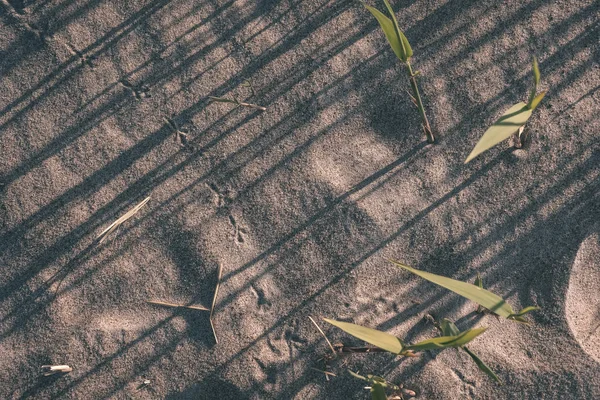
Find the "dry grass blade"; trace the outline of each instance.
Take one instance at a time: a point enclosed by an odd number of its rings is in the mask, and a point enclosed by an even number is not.
[[[414,98],[410,92],[406,91],[406,92],[409,96],[414,105],[418,108],[418,104],[416,99]]]
[[[222,276],[222,272],[223,268],[221,263],[219,263],[218,270],[217,281],[214,292],[213,299],[210,311],[210,318],[212,319],[213,314],[217,298],[220,285],[220,281]]]
[[[311,367],[311,369],[312,369],[319,372],[323,373],[327,375],[336,377],[337,376],[336,374],[329,371],[321,370],[317,368]]]
[[[314,320],[310,315],[309,317],[308,317],[318,330],[324,338],[332,351],[334,357],[337,356],[336,352],[333,346],[324,333],[317,323]]]
[[[179,304],[165,302],[159,301],[147,301],[147,303],[160,306],[175,308],[182,308],[194,310],[199,311],[210,311],[208,308],[200,306],[191,306]]]
[[[213,299],[210,311],[210,316],[209,318],[211,326],[215,340],[215,343],[218,344],[218,340],[215,329],[212,317],[213,317],[214,310],[217,298],[221,280],[223,267],[222,268],[222,263],[219,263],[218,267],[218,271],[217,280],[213,297]]]
[[[321,370],[317,368],[311,367],[311,369],[321,373],[325,374],[326,380],[329,381],[329,376],[331,376],[336,377],[337,375],[331,372],[323,370]]]
[[[132,217],[150,200],[150,196],[143,200],[115,221],[104,230],[100,233],[96,239],[100,244],[113,232],[125,222]]]
[[[218,344],[218,339],[216,333],[216,332],[212,318],[209,319],[213,334],[215,340],[215,344]]]
[[[256,109],[260,111],[265,111],[267,110],[266,107],[260,106],[255,104],[243,102],[239,102],[238,105],[246,107]]]

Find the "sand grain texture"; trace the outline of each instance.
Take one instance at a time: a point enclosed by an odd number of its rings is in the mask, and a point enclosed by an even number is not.
[[[368,325],[416,341],[436,334],[432,326],[422,321],[424,313],[453,319],[461,329],[486,325],[490,329],[470,346],[507,383],[501,388],[482,375],[464,352],[448,351],[403,360],[384,354],[349,356],[346,368],[383,375],[416,391],[421,399],[491,399],[600,398],[599,330],[588,333],[599,316],[600,154],[598,102],[600,98],[600,4],[596,1],[391,1],[415,52],[413,67],[421,72],[420,85],[437,144],[426,145],[417,113],[407,95],[408,81],[374,20],[359,2],[314,0],[148,0],[144,1],[0,0],[0,266],[0,355],[7,368],[0,369],[0,398],[279,399],[365,399],[368,393],[334,361],[331,380],[310,368],[330,349],[307,316],[326,317]],[[541,306],[528,327],[476,314],[474,305],[392,266],[384,259],[395,258],[417,268],[472,282],[479,272],[488,288],[507,298],[516,309],[533,304]],[[531,80],[530,59],[538,56],[546,97],[528,124],[530,144],[518,151],[503,143],[465,166],[463,161],[486,128],[511,105],[526,98]],[[219,263],[224,267],[213,319],[219,343],[215,345],[208,312],[152,306],[147,300],[211,307]],[[99,246],[94,239],[115,220],[149,195],[151,200]],[[68,364],[74,371],[63,377],[40,378],[40,365]],[[266,112],[209,101],[208,96],[233,98],[267,107]],[[338,330],[320,323],[331,342],[362,345]]]

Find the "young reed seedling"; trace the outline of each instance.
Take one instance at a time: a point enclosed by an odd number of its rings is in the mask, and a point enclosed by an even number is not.
[[[442,350],[447,348],[462,347],[484,332],[488,328],[476,328],[461,332],[455,335],[443,336],[425,340],[412,345],[408,345],[399,338],[390,334],[370,328],[354,324],[324,318],[325,321],[339,328],[357,338],[391,353],[403,356],[413,356],[415,352],[430,350]]]
[[[384,351],[403,356],[414,357],[414,352],[429,350],[443,350],[447,348],[464,348],[465,345],[484,332],[488,328],[474,328],[460,333],[457,329],[442,336],[422,341],[412,345],[408,345],[399,338],[390,334],[370,328],[350,323],[333,320],[324,318],[325,321],[341,329],[347,333],[357,338],[375,346]],[[367,388],[371,391],[372,399],[378,400],[382,399],[387,400],[385,389],[390,388],[394,390],[398,390],[403,388],[386,382],[383,378],[371,375],[364,377],[350,371],[353,376],[366,381],[372,384]],[[407,390],[405,394],[414,396],[414,392]],[[402,399],[404,393],[400,392],[399,398]]]
[[[417,84],[416,78],[419,72],[413,72],[410,61],[413,51],[405,35],[400,29],[396,18],[392,8],[388,0],[383,0],[391,19],[386,16],[376,8],[363,4],[373,15],[377,20],[387,39],[392,49],[397,57],[406,67],[413,94],[412,98],[419,111],[422,121],[422,126],[428,142],[434,143],[435,139],[428,121]]]
[[[527,103],[520,102],[514,105],[505,112],[483,135],[465,161],[465,164],[484,152],[514,135],[516,138],[517,147],[521,147],[522,143],[522,133],[526,123],[545,95],[545,91],[537,95],[537,89],[540,79],[540,74],[537,60],[534,56],[533,61],[533,86]]]
[[[479,286],[426,272],[415,269],[393,260],[388,260],[401,268],[458,294],[478,304],[501,317],[519,322],[528,323],[524,315],[532,311],[539,310],[539,307],[531,306],[525,308],[516,313],[511,306],[503,299],[497,295]]]
[[[375,346],[385,351],[402,356],[415,357],[414,352],[429,350],[443,350],[447,348],[462,348],[468,343],[484,332],[488,328],[477,328],[468,330],[463,332],[455,331],[451,332],[451,334],[425,340],[412,345],[408,345],[399,338],[390,334],[370,328],[350,323],[333,320],[324,318],[325,321],[341,329],[347,333],[357,338]],[[349,371],[354,376],[370,383],[369,389],[373,400],[388,400],[384,389],[389,388],[395,390],[403,389],[387,382],[381,377],[370,375],[365,377]],[[414,392],[407,390],[405,394],[414,396]],[[403,393],[401,392],[399,398],[403,399]]]

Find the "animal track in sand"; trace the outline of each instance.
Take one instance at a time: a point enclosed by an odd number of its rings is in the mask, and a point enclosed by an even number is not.
[[[79,58],[80,62],[82,66],[87,66],[91,68],[95,67],[94,66],[92,62],[95,58],[94,56],[89,56],[76,49],[74,46],[68,43],[64,43],[64,44],[72,55],[78,58]]]
[[[257,303],[259,308],[263,308],[264,307],[268,308],[271,306],[271,302],[270,302],[262,289],[253,284],[252,286],[251,284],[252,293],[254,294],[257,299]]]
[[[135,85],[131,83],[127,80],[123,79],[119,81],[120,84],[131,91],[135,98],[139,101],[143,99],[144,98],[148,98],[152,96],[149,93],[149,88],[143,85]]]
[[[180,128],[176,121],[170,118],[164,116],[164,120],[166,123],[172,130],[174,134],[174,141],[184,147],[186,147],[187,146],[189,142],[187,136],[187,132],[186,132]]]
[[[600,237],[597,233],[586,238],[581,244],[577,253],[570,275],[565,304],[566,316],[569,326],[575,338],[584,351],[600,363]]]
[[[292,344],[298,347],[301,347],[307,344],[308,342],[307,340],[301,337],[298,333],[296,328],[289,328],[285,330],[285,338],[291,346]]]
[[[229,221],[232,226],[233,225],[236,244],[243,244],[245,241],[245,236],[248,232],[247,231],[244,227],[240,226],[232,215],[229,215]]]
[[[261,369],[262,371],[266,376],[266,382],[273,384],[276,383],[277,379],[278,371],[277,365],[273,364],[266,364],[258,358],[254,356],[254,359]]]
[[[218,211],[227,210],[229,205],[232,203],[232,198],[228,190],[222,191],[217,185],[213,183],[208,183],[206,184],[209,188],[216,196],[215,203],[218,209]]]

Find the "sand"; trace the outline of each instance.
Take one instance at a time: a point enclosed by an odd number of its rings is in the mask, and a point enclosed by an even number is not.
[[[414,49],[413,67],[421,72],[420,86],[437,144],[427,145],[408,94],[408,81],[374,20],[358,2],[314,0],[41,1],[0,0],[0,282],[0,398],[155,399],[367,399],[363,383],[349,376],[347,369],[384,376],[411,389],[422,399],[600,399],[600,154],[598,102],[600,97],[600,4],[596,1],[392,1],[399,20]],[[313,369],[329,348],[308,317],[326,317],[368,325],[412,342],[437,335],[434,326],[423,319],[426,314],[454,320],[460,328],[489,327],[469,347],[493,368],[506,385],[500,387],[482,374],[463,351],[426,352],[408,360],[387,354],[356,354],[331,362],[331,380]],[[465,166],[463,161],[487,127],[509,106],[528,97],[531,56],[539,57],[543,89],[549,92],[528,124],[529,141],[523,150],[504,143]],[[474,304],[394,267],[386,259],[395,258],[416,268],[472,282],[479,272],[487,288],[506,298],[515,308],[540,305],[528,326],[477,314]],[[219,343],[215,344],[208,312],[160,307],[145,302],[151,300],[211,307],[219,262],[224,267],[213,319]],[[95,237],[147,195],[151,201],[100,245]],[[208,96],[225,96],[267,107],[267,112],[208,101]],[[40,377],[43,364],[68,364],[74,370],[66,376]],[[321,322],[329,340],[349,345],[365,344]]]

